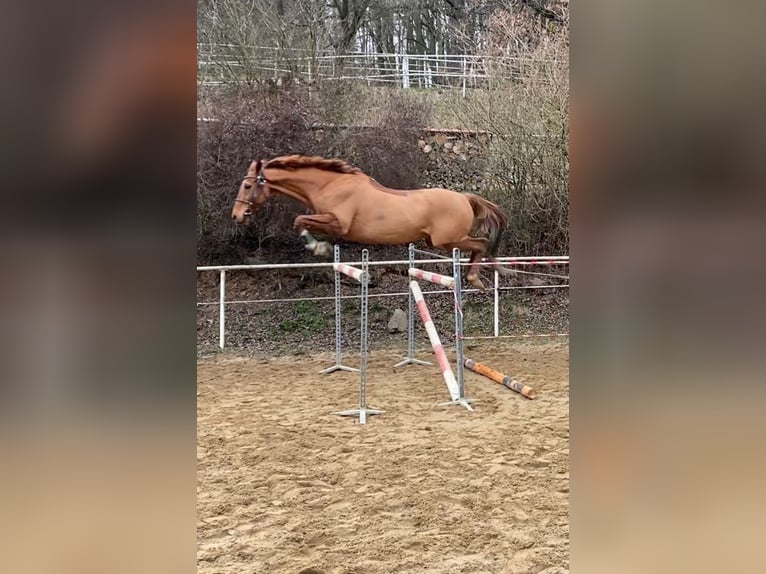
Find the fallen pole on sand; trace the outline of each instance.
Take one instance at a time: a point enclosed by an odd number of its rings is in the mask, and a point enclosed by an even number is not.
[[[517,392],[530,399],[536,398],[537,394],[533,388],[513,378],[487,366],[465,357],[464,364],[467,368],[492,380],[512,390]]]

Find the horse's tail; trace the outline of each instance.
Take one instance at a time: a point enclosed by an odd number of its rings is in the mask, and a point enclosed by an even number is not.
[[[480,196],[468,193],[467,195],[474,214],[474,232],[483,236],[487,236],[488,242],[486,258],[494,261],[502,238],[503,233],[507,227],[508,219],[506,215],[498,205]],[[497,262],[495,268],[500,272],[504,274],[516,274],[513,270],[503,267]]]

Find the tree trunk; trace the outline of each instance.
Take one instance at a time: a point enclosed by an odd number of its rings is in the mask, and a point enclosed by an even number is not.
[[[340,36],[337,41],[336,50],[337,54],[345,54],[349,52],[357,32],[360,27],[365,15],[369,0],[333,0],[332,4],[335,8],[340,22]]]

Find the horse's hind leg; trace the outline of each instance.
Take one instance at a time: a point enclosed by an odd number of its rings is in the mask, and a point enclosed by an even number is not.
[[[479,263],[482,259],[485,251],[475,250],[471,252],[470,264],[466,278],[474,287],[483,290],[485,289],[484,285],[480,278],[479,271]]]
[[[333,253],[331,244],[325,241],[318,241],[312,236],[310,232],[320,233],[332,236],[338,236],[342,235],[342,230],[340,222],[334,214],[329,214],[307,215],[302,215],[295,218],[293,227],[298,231],[300,235],[306,242],[305,247],[315,255],[320,256],[329,256]]]
[[[486,253],[488,241],[486,238],[478,238],[467,236],[456,242],[436,246],[440,248],[451,249],[456,247],[463,251],[471,251],[470,264],[466,278],[471,285],[481,290],[485,289],[484,285],[479,276],[478,270],[479,266],[478,264]]]

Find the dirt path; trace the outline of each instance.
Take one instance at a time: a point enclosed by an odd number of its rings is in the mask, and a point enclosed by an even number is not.
[[[359,573],[516,573],[561,572],[568,567],[568,345],[564,343],[488,343],[471,350],[468,356],[510,373],[537,389],[538,398],[532,401],[467,370],[466,395],[478,400],[475,412],[434,405],[449,398],[437,367],[412,366],[393,374],[391,366],[402,358],[401,352],[373,351],[370,358],[368,404],[385,409],[387,414],[371,418],[366,426],[330,413],[358,405],[358,374],[343,373],[321,376],[316,372],[332,363],[331,355],[263,360],[225,356],[203,360],[198,365],[198,556],[200,573],[298,573],[309,566],[324,574]],[[357,357],[349,356],[346,363],[354,366]]]

